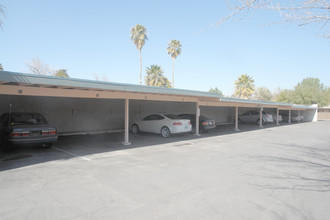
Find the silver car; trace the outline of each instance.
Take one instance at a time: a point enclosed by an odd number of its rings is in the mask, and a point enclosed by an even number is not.
[[[267,112],[267,114],[271,114],[275,123],[277,122],[277,114],[275,113],[271,113]],[[278,122],[281,122],[282,120],[282,115],[279,114],[278,117]]]
[[[241,115],[239,115],[238,119],[239,123],[260,123],[260,115],[259,111],[253,110],[251,110],[246,112]],[[273,116],[270,114],[264,111],[262,113],[262,121],[263,123],[268,122],[273,122]]]

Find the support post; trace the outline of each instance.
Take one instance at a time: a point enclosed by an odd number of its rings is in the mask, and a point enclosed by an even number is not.
[[[276,123],[277,125],[281,125],[279,123],[279,108],[277,108],[277,112]]]
[[[291,124],[291,110],[289,110],[289,116],[288,123]]]
[[[195,118],[196,122],[195,127],[196,132],[195,134],[196,136],[200,136],[199,131],[199,123],[200,111],[199,104],[200,103],[196,102],[196,120]]]
[[[263,116],[262,118],[263,114],[263,108],[261,105],[260,110],[259,126],[261,128],[263,128],[263,122],[262,124],[263,120]]]
[[[298,110],[298,122],[302,122],[300,120],[301,116],[301,112],[302,111]]]
[[[236,106],[235,109],[235,131],[239,131],[238,124],[238,114],[239,113],[238,109],[239,111],[238,106]]]
[[[129,141],[129,100],[127,97],[125,100],[125,138],[124,142],[121,143],[126,146],[132,144]]]

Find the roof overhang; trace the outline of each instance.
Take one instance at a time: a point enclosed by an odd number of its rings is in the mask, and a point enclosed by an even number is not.
[[[217,94],[213,93],[190,90],[154,87],[137,85],[87,80],[68,78],[19,73],[4,71],[0,71],[0,94],[5,95],[43,96],[54,97],[111,99],[127,99],[142,100],[163,101],[186,102],[197,102],[202,106],[244,107],[250,107],[257,108],[262,107],[267,108],[292,109],[296,110],[317,109],[317,106],[305,106],[274,102],[268,102],[257,100],[249,100],[233,98],[221,97]]]

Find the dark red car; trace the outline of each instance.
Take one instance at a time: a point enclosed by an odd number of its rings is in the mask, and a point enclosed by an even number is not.
[[[0,145],[2,151],[7,150],[10,146],[15,145],[21,145],[34,144],[41,145],[45,147],[51,147],[52,143],[56,142],[58,138],[57,133],[57,129],[54,127],[49,125],[47,121],[41,114],[37,113],[17,112],[11,113],[5,113],[0,116]]]

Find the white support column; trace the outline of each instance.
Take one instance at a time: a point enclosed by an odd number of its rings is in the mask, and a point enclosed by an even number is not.
[[[314,112],[314,116],[312,120],[312,122],[317,122],[318,120],[318,105],[317,104],[313,104],[313,107],[315,107]]]
[[[129,99],[127,99],[129,98],[125,99],[125,138],[124,142],[121,143],[124,145],[130,145],[131,143],[129,141]]]
[[[288,122],[290,125],[291,121],[291,110],[289,110],[289,117]]]
[[[239,111],[238,106],[236,106],[235,109],[235,131],[239,131],[238,124],[238,114],[239,113],[238,109]]]
[[[277,112],[276,123],[277,125],[281,125],[279,123],[279,108],[277,108]]]
[[[259,127],[262,128],[263,126],[263,122],[262,124],[263,120],[263,116],[262,118],[263,114],[263,108],[261,105],[260,110],[260,114],[259,123]]]
[[[199,123],[200,111],[199,104],[200,103],[196,102],[196,122],[195,126],[196,130],[195,128],[196,132],[195,135],[198,136],[200,136],[199,131]]]

